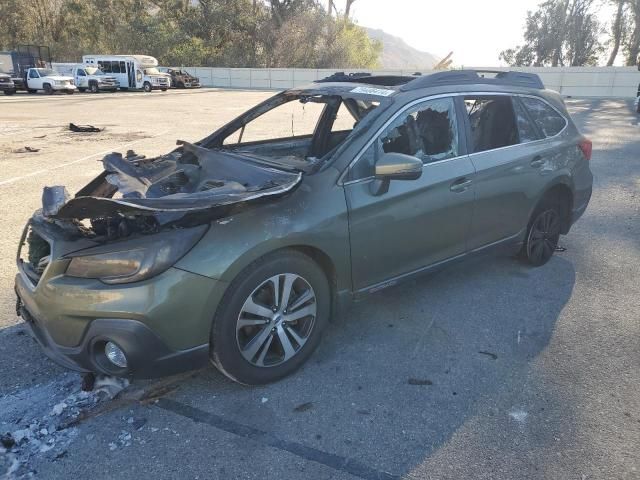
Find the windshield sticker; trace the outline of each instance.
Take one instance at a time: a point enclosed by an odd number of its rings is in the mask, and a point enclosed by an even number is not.
[[[359,86],[355,88],[350,91],[352,93],[356,93],[372,95],[381,96],[386,97],[391,95],[396,92],[393,90],[370,87]]]

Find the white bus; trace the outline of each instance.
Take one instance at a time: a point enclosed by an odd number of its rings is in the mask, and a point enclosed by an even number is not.
[[[84,65],[91,66],[97,66],[107,75],[114,77],[118,80],[122,90],[133,89],[141,89],[147,92],[158,89],[165,92],[170,86],[170,75],[159,72],[157,68],[158,62],[156,58],[144,55],[85,55],[82,57]]]

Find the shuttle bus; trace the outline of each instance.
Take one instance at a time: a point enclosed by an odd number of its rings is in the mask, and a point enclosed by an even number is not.
[[[88,66],[98,66],[106,75],[117,78],[121,90],[143,90],[148,93],[154,90],[166,91],[170,86],[170,76],[162,73],[157,69],[158,62],[155,57],[144,55],[84,55],[82,58],[84,64]]]

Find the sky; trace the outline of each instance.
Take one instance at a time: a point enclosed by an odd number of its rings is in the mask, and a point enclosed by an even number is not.
[[[388,33],[400,37],[413,47],[443,57],[451,51],[455,52],[453,58],[455,66],[502,66],[498,58],[500,51],[521,44],[527,10],[534,10],[541,0],[357,0],[352,4],[352,16],[359,25],[382,29]],[[610,14],[606,7],[602,7],[600,12],[601,20],[609,20]],[[345,3],[341,0],[335,0],[339,8]]]

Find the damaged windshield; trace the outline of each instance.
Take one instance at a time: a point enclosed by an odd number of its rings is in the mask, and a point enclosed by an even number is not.
[[[230,124],[223,135],[221,148],[248,155],[258,159],[268,159],[270,163],[286,165],[305,171],[309,165],[329,154],[342,144],[360,122],[380,105],[380,101],[367,98],[353,98],[334,95],[298,94],[277,96]]]

